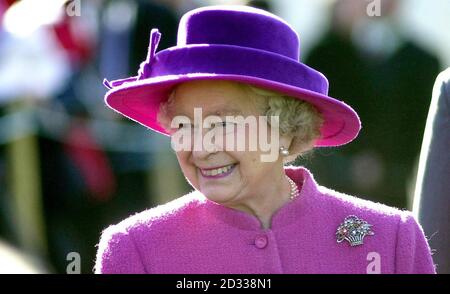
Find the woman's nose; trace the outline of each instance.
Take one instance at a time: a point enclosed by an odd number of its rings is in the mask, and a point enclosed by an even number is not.
[[[200,159],[208,156],[211,154],[216,153],[220,150],[220,146],[217,145],[218,141],[211,133],[208,129],[204,128],[200,128],[195,130],[194,135],[192,142],[192,152],[193,156]]]

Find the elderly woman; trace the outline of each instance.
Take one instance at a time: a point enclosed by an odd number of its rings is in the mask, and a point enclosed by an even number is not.
[[[353,140],[361,129],[358,115],[343,102],[327,96],[328,82],[321,73],[299,62],[299,37],[285,21],[265,11],[243,6],[212,6],[189,11],[180,21],[177,46],[155,53],[160,37],[158,30],[152,30],[148,56],[136,77],[104,83],[111,89],[106,96],[108,106],[127,117],[170,137],[181,168],[187,180],[195,190],[169,203],[144,211],[106,229],[100,240],[95,269],[97,273],[435,273],[429,247],[421,227],[410,213],[342,194],[318,185],[309,171],[302,167],[292,167],[285,164],[315,147],[343,145]]]

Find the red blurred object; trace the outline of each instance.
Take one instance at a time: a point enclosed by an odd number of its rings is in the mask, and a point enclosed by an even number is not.
[[[72,63],[82,65],[89,61],[93,54],[94,45],[87,33],[77,28],[78,24],[75,18],[66,16],[63,20],[58,23],[53,25],[52,28],[61,47],[67,52]]]
[[[9,7],[17,1],[15,0],[0,0],[0,22],[2,21],[3,17],[4,14]]]
[[[114,193],[116,188],[116,180],[111,166],[105,153],[96,142],[89,130],[82,121],[77,120],[72,123],[72,127],[69,130],[65,139],[66,143],[65,148],[66,153],[73,162],[80,172],[90,193],[96,201],[108,201]]]
[[[0,25],[2,25],[1,22],[2,22],[4,13],[5,13],[8,6],[8,3],[4,0],[0,0]]]

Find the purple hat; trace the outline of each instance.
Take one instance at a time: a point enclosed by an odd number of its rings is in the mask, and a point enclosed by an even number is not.
[[[225,80],[241,82],[271,90],[309,102],[317,108],[324,118],[324,123],[321,129],[321,137],[316,141],[315,146],[336,146],[348,143],[356,137],[361,127],[359,118],[355,111],[343,102],[328,96],[328,81],[324,75],[299,61],[300,48],[298,35],[291,26],[279,17],[262,10],[245,6],[209,6],[190,11],[182,17],[179,24],[177,45],[159,52],[155,54],[161,35],[156,28],[151,31],[150,44],[147,59],[141,65],[137,76],[109,82],[105,80],[105,85],[110,89],[105,96],[105,101],[108,106],[125,116],[160,133],[168,135],[157,119],[160,103],[168,99],[171,89],[179,83],[194,80]]]

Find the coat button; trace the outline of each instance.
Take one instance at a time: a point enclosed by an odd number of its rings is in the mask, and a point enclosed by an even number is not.
[[[268,243],[268,241],[267,236],[263,235],[260,235],[256,237],[255,242],[255,246],[260,249],[262,249],[266,247]]]

